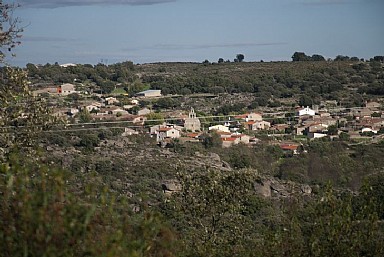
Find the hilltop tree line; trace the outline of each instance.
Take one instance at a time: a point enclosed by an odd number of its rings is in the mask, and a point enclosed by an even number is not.
[[[313,54],[312,56],[307,55],[303,52],[295,52],[292,57],[292,61],[325,61],[327,60],[321,55],[317,54]],[[346,61],[357,62],[361,61],[364,62],[364,59],[362,58],[345,56],[343,55],[337,55],[333,60],[333,61]],[[371,61],[380,62],[384,62],[384,56],[374,56],[371,60]],[[332,61],[332,59],[328,58],[327,61]]]
[[[383,95],[384,87],[384,71],[381,59],[377,56],[368,62],[337,57],[341,61],[313,61],[323,59],[316,55],[311,56],[309,61],[305,54],[295,53],[297,60],[305,59],[306,61],[267,63],[250,63],[242,62],[219,65],[208,65],[193,63],[185,64],[167,63],[135,65],[131,62],[126,62],[109,65],[100,64],[94,65],[87,64],[64,68],[57,64],[38,66],[31,64],[27,65],[28,76],[33,85],[69,83],[74,83],[79,86],[95,92],[110,93],[116,89],[120,89],[131,95],[144,89],[161,89],[164,95],[171,94],[186,95],[194,93],[226,94],[241,93],[251,93],[259,100],[257,104],[263,106],[273,103],[278,104],[275,100],[280,98],[301,97],[308,97],[314,105],[322,100],[342,100],[351,106],[359,106],[363,104],[362,93],[373,95]],[[357,89],[359,94],[352,90],[345,90],[349,88]]]

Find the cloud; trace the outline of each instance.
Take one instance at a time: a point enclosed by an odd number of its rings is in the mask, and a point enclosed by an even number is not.
[[[351,2],[351,0],[347,1],[349,0],[306,0],[301,2],[303,5],[314,6],[330,5],[334,5],[347,4]]]
[[[67,38],[56,37],[38,36],[25,36],[27,37],[23,37],[23,41],[32,42],[71,42],[76,41],[75,39]]]
[[[254,47],[265,46],[284,45],[288,43],[282,42],[270,42],[268,43],[239,43],[217,44],[197,44],[193,45],[171,44],[159,44],[151,46],[146,46],[138,48],[132,48],[124,49],[124,51],[150,50],[182,50],[203,49],[222,48],[243,47]]]
[[[74,6],[84,6],[105,5],[149,5],[165,3],[178,1],[176,0],[21,0],[17,1],[24,7],[33,8],[54,8]]]

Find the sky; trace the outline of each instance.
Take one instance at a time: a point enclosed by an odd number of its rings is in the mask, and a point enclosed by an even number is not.
[[[289,61],[295,51],[304,52],[308,55],[319,54],[327,58],[335,58],[338,54],[368,59],[376,55],[384,55],[384,0],[378,0],[107,0],[5,0],[4,2],[13,1],[22,5],[13,14],[21,19],[24,30],[21,43],[15,51],[16,57],[8,59],[9,64],[24,67],[27,63],[40,64],[52,63],[109,64],[130,60],[136,63],[171,62],[203,62],[205,59],[215,63],[220,58],[232,60],[240,53],[245,56],[244,61]]]

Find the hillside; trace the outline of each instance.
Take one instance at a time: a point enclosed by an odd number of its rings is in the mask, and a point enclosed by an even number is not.
[[[379,256],[384,253],[383,240],[384,123],[383,106],[384,69],[381,62],[366,61],[343,61],[248,63],[172,63],[134,64],[130,62],[108,65],[79,65],[66,68],[48,64],[43,66],[27,65],[27,74],[3,68],[2,95],[1,145],[0,216],[0,250],[6,256],[86,256]],[[161,95],[154,97],[135,97],[136,93],[146,89],[161,90]],[[195,125],[196,131],[186,128],[187,121]],[[22,89],[20,83],[31,82]]]

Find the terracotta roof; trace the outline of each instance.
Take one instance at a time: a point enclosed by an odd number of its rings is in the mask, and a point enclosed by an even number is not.
[[[280,128],[287,128],[290,126],[287,124],[276,124],[271,127]]]
[[[246,135],[241,134],[239,135],[233,135],[230,137],[235,138],[240,138],[246,136]]]
[[[165,127],[163,128],[159,128],[158,131],[161,132],[165,132],[170,130],[173,128]]]
[[[194,138],[198,137],[199,135],[199,133],[189,133],[188,132],[187,137]]]
[[[237,139],[233,137],[229,137],[227,138],[221,138],[223,142],[224,141],[234,141]]]
[[[253,121],[248,121],[250,122],[245,122],[246,125],[252,125],[256,123]]]
[[[243,114],[241,115],[235,116],[235,118],[242,119],[243,119],[247,118],[249,114]]]
[[[313,123],[309,126],[311,127],[312,126],[316,126],[323,125],[323,124],[319,122],[314,122],[316,123]]]
[[[233,133],[218,130],[215,132],[220,135],[230,135]]]
[[[284,144],[280,145],[280,148],[283,150],[297,150],[297,149],[299,145],[287,144]]]

